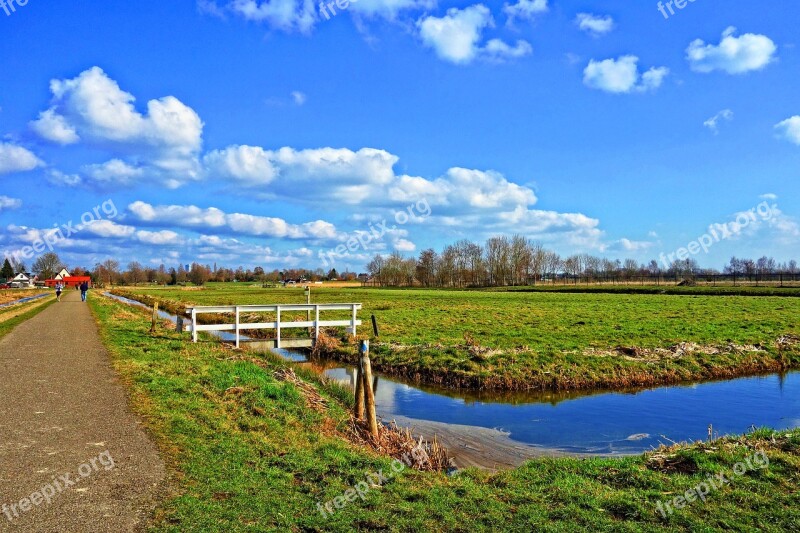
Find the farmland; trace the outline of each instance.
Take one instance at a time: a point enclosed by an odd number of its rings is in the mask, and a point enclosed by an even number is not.
[[[464,388],[483,388],[503,390],[620,388],[733,377],[796,368],[800,362],[794,339],[800,332],[795,319],[800,309],[800,298],[770,295],[767,288],[736,289],[742,296],[714,295],[715,288],[678,288],[687,294],[653,294],[649,287],[636,294],[605,292],[573,293],[562,290],[522,291],[395,290],[350,288],[314,289],[313,303],[362,302],[362,320],[375,313],[380,326],[380,338],[373,341],[374,365],[381,371],[431,383]],[[149,302],[155,300],[175,312],[185,305],[302,303],[305,299],[301,288],[269,289],[241,284],[212,284],[204,289],[160,288],[127,288],[117,292]],[[353,358],[353,350],[346,347],[331,355],[343,359]],[[372,333],[365,324],[360,334]]]
[[[776,531],[791,529],[799,523],[797,492],[800,442],[797,433],[760,430],[751,435],[671,448],[624,459],[536,459],[517,469],[494,474],[471,469],[454,475],[408,470],[331,514],[323,516],[317,504],[335,499],[373,472],[390,470],[391,461],[341,438],[347,423],[348,398],[340,389],[299,368],[298,373],[328,401],[325,411],[309,409],[300,389],[275,379],[274,372],[290,364],[270,355],[258,360],[239,357],[230,348],[218,343],[188,343],[173,331],[162,329],[150,335],[148,313],[101,297],[89,299],[116,368],[129,389],[132,405],[153,435],[172,472],[170,495],[159,505],[151,528],[167,531],[227,531],[265,529],[318,531],[391,530],[493,531],[574,530],[655,531],[763,528]],[[658,502],[668,502],[717,473],[731,474],[733,467],[759,450],[766,452],[770,467],[750,471],[706,499],[661,515]]]

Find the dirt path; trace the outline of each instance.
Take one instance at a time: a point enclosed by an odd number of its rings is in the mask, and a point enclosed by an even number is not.
[[[78,291],[67,291],[61,301],[20,325],[0,341],[0,531],[129,531],[138,529],[154,507],[165,478],[165,468],[156,449],[133,414],[128,409],[124,389],[118,381],[87,305],[81,301]]]

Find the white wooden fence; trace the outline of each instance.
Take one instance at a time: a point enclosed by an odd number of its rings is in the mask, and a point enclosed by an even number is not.
[[[191,316],[193,341],[197,343],[198,331],[234,331],[236,348],[240,346],[240,332],[243,330],[276,329],[276,347],[280,349],[282,330],[297,328],[314,328],[314,339],[319,338],[320,328],[325,327],[347,326],[352,334],[356,335],[356,328],[363,323],[357,319],[357,313],[363,305],[359,303],[349,303],[345,304],[298,304],[276,305],[204,306],[188,307],[185,311]],[[197,318],[199,314],[233,314],[235,318],[235,323],[211,324],[197,324]],[[242,313],[270,313],[275,314],[277,320],[270,322],[263,322],[253,323],[240,321]],[[320,320],[320,313],[328,311],[350,311],[350,320]],[[281,322],[282,313],[289,312],[306,312],[309,319],[313,312],[313,320]]]

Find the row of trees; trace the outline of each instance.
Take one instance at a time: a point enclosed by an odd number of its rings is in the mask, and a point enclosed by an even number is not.
[[[721,272],[714,269],[702,269],[694,259],[675,260],[666,266],[655,260],[642,264],[633,259],[615,260],[582,254],[563,257],[520,235],[510,237],[502,236],[489,238],[483,246],[465,239],[447,246],[440,252],[430,249],[423,250],[417,258],[404,257],[400,252],[387,256],[376,255],[367,265],[368,272],[376,284],[388,286],[408,286],[416,283],[430,287],[517,286],[555,279],[585,278],[599,280],[618,280],[623,281],[646,277],[694,278],[700,276],[726,274],[753,279],[767,275],[786,274],[794,276],[800,274],[796,260],[778,265],[774,258],[763,257],[757,260],[732,258]]]
[[[733,257],[721,272],[713,269],[701,269],[694,259],[677,260],[665,266],[654,260],[642,265],[633,259],[615,260],[582,254],[563,257],[520,235],[489,238],[482,246],[466,239],[447,246],[440,252],[430,249],[423,250],[416,258],[404,256],[397,252],[388,256],[376,255],[367,265],[368,274],[376,284],[387,286],[409,286],[417,284],[428,287],[516,286],[557,279],[586,278],[590,280],[616,280],[625,281],[643,277],[658,277],[687,278],[723,274],[751,280],[781,274],[796,276],[800,271],[795,260],[779,264],[775,259],[765,256],[755,260]],[[209,281],[276,282],[287,280],[304,280],[315,281],[336,279],[357,280],[357,273],[300,269],[274,270],[268,273],[262,267],[231,269],[193,263],[188,268],[146,267],[138,262],[130,262],[123,271],[118,261],[109,259],[89,270],[78,266],[70,268],[72,275],[91,275],[95,283],[106,285],[125,284],[177,284],[190,283],[201,285]],[[54,252],[41,255],[31,269],[42,279],[50,279],[66,266]],[[2,267],[2,277],[9,278],[25,270],[25,265],[6,259]]]

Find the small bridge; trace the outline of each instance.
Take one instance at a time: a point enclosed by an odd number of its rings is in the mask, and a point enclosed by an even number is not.
[[[276,330],[276,338],[258,342],[266,342],[277,348],[311,347],[320,334],[320,328],[346,326],[349,332],[355,335],[357,326],[363,324],[357,317],[357,313],[363,305],[359,303],[348,303],[344,304],[297,304],[275,305],[203,306],[187,307],[186,313],[191,316],[193,342],[197,342],[199,331],[233,332],[236,348],[240,347],[241,331],[267,329]],[[208,324],[198,324],[196,317],[201,314],[233,314],[234,323]],[[314,332],[313,338],[282,338],[282,330],[312,328]],[[275,316],[275,320],[268,322],[241,322],[242,314],[267,313]],[[348,311],[350,318],[345,320],[320,320],[320,314],[331,311]],[[282,321],[282,314],[304,312],[308,318],[304,321]]]

